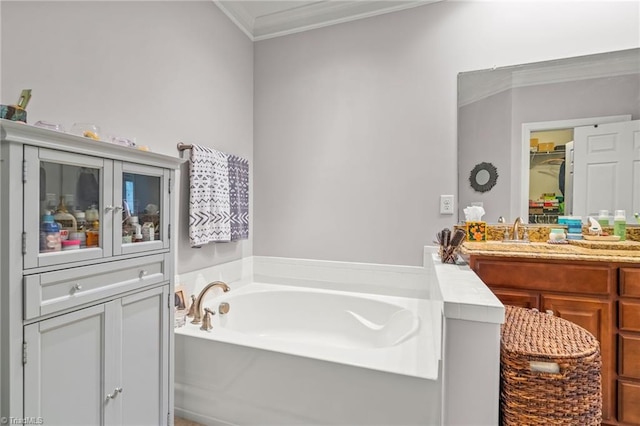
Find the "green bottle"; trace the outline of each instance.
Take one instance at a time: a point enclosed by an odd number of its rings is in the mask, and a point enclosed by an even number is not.
[[[614,216],[614,235],[619,236],[621,241],[626,239],[626,214],[625,210],[616,210]]]
[[[608,227],[609,225],[609,211],[607,210],[599,210],[599,214],[597,220],[601,226],[602,227]]]

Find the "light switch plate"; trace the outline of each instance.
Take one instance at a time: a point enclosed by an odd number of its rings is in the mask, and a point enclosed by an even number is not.
[[[443,214],[449,214],[453,215],[454,213],[454,195],[441,195],[440,198],[440,213]]]

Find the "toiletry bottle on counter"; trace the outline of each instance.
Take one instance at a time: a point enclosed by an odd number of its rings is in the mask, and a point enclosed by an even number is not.
[[[614,235],[619,236],[621,241],[626,239],[626,214],[625,210],[615,210],[614,217]]]
[[[551,229],[549,236],[549,241],[554,242],[561,242],[565,241],[566,237],[566,235],[564,231],[564,229],[558,228],[553,228],[555,229]]]
[[[601,227],[605,227],[609,226],[609,211],[607,210],[599,210],[599,212],[597,220]]]

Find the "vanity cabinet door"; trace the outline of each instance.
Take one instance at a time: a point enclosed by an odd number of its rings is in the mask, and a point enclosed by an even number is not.
[[[548,310],[552,311],[554,315],[572,322],[582,327],[594,335],[600,343],[600,348],[602,360],[602,366],[601,370],[602,378],[603,408],[603,420],[611,419],[614,412],[615,382],[616,376],[615,369],[616,365],[615,346],[615,334],[612,329],[613,319],[613,310],[611,301],[588,298],[559,295],[549,295],[543,293],[541,299],[541,308],[543,312]]]

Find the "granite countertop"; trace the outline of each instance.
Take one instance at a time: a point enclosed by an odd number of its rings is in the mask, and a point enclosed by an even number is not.
[[[460,251],[462,255],[475,255],[518,258],[593,261],[628,263],[640,263],[640,243],[635,241],[613,242],[613,243],[578,240],[579,241],[570,241],[570,244],[552,244],[544,242],[516,243],[497,241],[475,242],[464,242]]]

